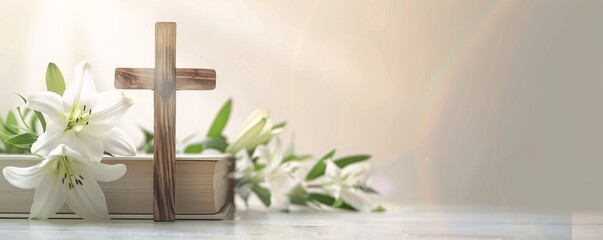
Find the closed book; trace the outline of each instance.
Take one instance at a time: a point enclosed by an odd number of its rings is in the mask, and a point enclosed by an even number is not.
[[[228,176],[234,168],[234,160],[227,155],[177,155],[175,163],[174,173],[175,179],[175,207],[176,219],[224,219],[231,217],[233,209],[234,181]],[[153,156],[136,156],[132,157],[105,157],[101,163],[108,164],[126,164],[127,171],[123,177],[113,182],[99,182],[106,198],[108,211],[112,219],[152,219],[153,211]],[[0,218],[28,218],[34,195],[34,189],[20,189],[12,186],[3,176],[0,180]],[[0,155],[0,170],[7,166],[24,167],[32,166],[43,160],[37,156],[23,155]],[[65,204],[53,218],[77,218]]]

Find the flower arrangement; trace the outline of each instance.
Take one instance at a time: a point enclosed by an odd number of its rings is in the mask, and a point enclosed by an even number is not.
[[[254,193],[266,207],[273,207],[285,211],[289,211],[291,205],[322,209],[326,207],[355,211],[374,212],[384,211],[384,208],[374,203],[368,195],[378,193],[368,185],[370,155],[353,155],[336,158],[334,149],[315,161],[310,155],[296,153],[293,141],[285,150],[279,136],[286,128],[286,122],[273,124],[267,110],[256,110],[245,120],[238,133],[233,140],[229,142],[227,137],[222,134],[230,116],[232,105],[232,100],[228,100],[219,111],[204,138],[192,141],[185,146],[184,153],[224,153],[233,154],[236,159],[236,169],[233,175],[236,181],[236,194],[247,203],[250,196]],[[151,149],[147,142],[143,149]]]
[[[115,181],[125,174],[126,168],[123,164],[111,165],[100,163],[104,155],[133,156],[137,151],[153,153],[153,133],[143,129],[145,137],[143,144],[137,149],[132,140],[124,131],[114,127],[128,108],[134,103],[120,91],[97,92],[92,77],[90,63],[82,62],[76,66],[72,82],[66,87],[62,73],[53,62],[48,65],[46,76],[47,91],[33,94],[26,98],[20,95],[26,107],[17,107],[16,111],[9,111],[5,118],[0,118],[0,153],[17,154],[35,154],[44,159],[38,164],[27,168],[7,167],[3,170],[4,177],[16,187],[27,189],[35,188],[30,218],[45,219],[52,216],[65,203],[79,216],[85,219],[109,219],[105,198],[97,181]],[[293,142],[285,150],[279,136],[286,128],[286,122],[273,124],[266,110],[257,110],[249,116],[236,136],[231,140],[222,134],[231,115],[232,100],[228,99],[218,112],[205,136],[182,145],[181,154],[232,154],[236,159],[236,169],[232,176],[236,181],[236,193],[246,203],[254,194],[265,206],[287,211],[294,205],[316,209],[333,208],[354,211],[385,211],[372,201],[370,195],[378,193],[368,185],[370,155],[354,155],[336,158],[334,150],[315,160],[310,155],[296,154]]]
[[[128,156],[135,155],[136,149],[132,139],[123,131],[114,127],[124,113],[132,104],[132,100],[119,91],[97,93],[92,77],[90,63],[82,62],[76,66],[73,78],[69,86],[65,87],[63,75],[55,64],[50,63],[47,68],[46,83],[48,91],[33,94],[27,98],[22,97],[26,107],[23,111],[17,107],[20,123],[11,110],[7,116],[1,123],[0,135],[6,152],[13,153],[32,153],[44,158],[38,165],[23,168],[9,167],[3,168],[3,176],[14,186],[26,189],[35,188],[34,199],[30,212],[30,218],[46,219],[52,216],[65,202],[78,216],[88,219],[109,219],[105,198],[97,181],[113,181],[124,175],[126,171],[125,165],[107,165],[100,162],[104,154],[114,154]],[[41,133],[37,127],[38,122],[42,128]]]

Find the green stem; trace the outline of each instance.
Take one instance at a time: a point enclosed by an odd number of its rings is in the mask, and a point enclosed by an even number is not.
[[[34,133],[34,132],[30,127],[25,121],[25,119],[21,111],[21,108],[19,107],[17,107],[18,112],[22,123],[23,123],[26,128],[24,130],[28,131],[32,133]],[[20,128],[23,128],[19,126],[17,126]]]

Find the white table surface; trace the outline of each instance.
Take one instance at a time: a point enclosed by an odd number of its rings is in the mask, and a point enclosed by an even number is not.
[[[396,207],[388,206],[389,212],[376,214],[340,212],[297,212],[291,213],[269,212],[259,209],[238,211],[234,220],[218,221],[179,221],[172,223],[156,223],[144,220],[117,220],[98,223],[75,220],[30,221],[23,219],[0,219],[0,239],[190,239],[375,239],[553,239],[603,239],[603,215],[585,214],[543,213],[495,210],[484,208],[444,208]]]

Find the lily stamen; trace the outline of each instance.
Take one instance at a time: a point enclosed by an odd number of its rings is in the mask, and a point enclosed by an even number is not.
[[[79,132],[82,128],[83,126],[88,125],[92,110],[92,108],[87,108],[87,105],[83,105],[82,111],[76,110],[74,110],[70,116],[72,116],[66,127],[65,131],[67,131],[73,129]]]

